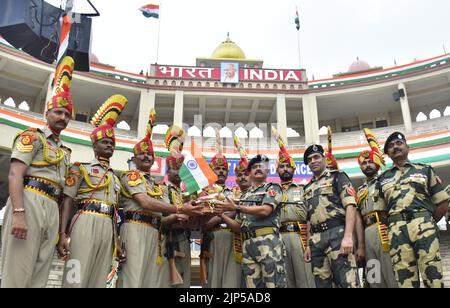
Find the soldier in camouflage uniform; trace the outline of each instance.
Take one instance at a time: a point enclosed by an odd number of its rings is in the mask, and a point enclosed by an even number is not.
[[[331,288],[333,282],[343,288],[357,288],[357,275],[355,258],[352,253],[353,247],[353,231],[355,223],[356,211],[355,190],[346,174],[339,171],[331,171],[327,169],[323,149],[321,145],[312,145],[305,151],[304,160],[312,171],[314,176],[304,189],[304,197],[308,212],[308,219],[311,233],[305,253],[305,261],[311,261],[315,282],[317,288]]]
[[[91,121],[97,127],[90,135],[93,146],[95,157],[91,162],[85,163],[76,162],[70,169],[66,178],[64,191],[65,197],[63,201],[58,248],[59,255],[67,260],[63,276],[63,288],[103,288],[107,286],[108,275],[112,267],[113,256],[123,262],[125,261],[125,254],[118,245],[117,212],[120,193],[120,181],[110,166],[110,159],[114,153],[115,145],[114,124],[127,103],[127,99],[120,95],[112,95],[100,108]],[[69,216],[74,205],[79,210],[72,220],[70,228],[68,228]]]
[[[380,197],[385,200],[389,214],[389,227],[390,253],[399,287],[420,287],[419,271],[426,287],[443,287],[443,271],[436,222],[446,215],[448,208],[448,202],[449,196],[441,185],[441,181],[431,166],[411,163],[408,159],[409,148],[402,133],[396,132],[389,136],[385,144],[384,151],[394,161],[394,166],[381,175],[378,182],[378,188],[380,192]]]
[[[238,214],[235,221],[228,217],[223,216],[227,224],[232,227],[234,232],[241,232],[243,243],[243,262],[242,260],[243,272],[247,288],[285,288],[286,284],[285,263],[284,265],[285,248],[279,233],[279,206],[282,196],[282,192],[281,187],[277,184],[266,182],[268,171],[268,158],[259,154],[250,161],[247,169],[250,173],[252,183],[252,187],[242,196],[238,205],[230,199],[226,202],[217,206],[224,211],[236,211]]]
[[[58,204],[64,185],[65,177],[69,167],[71,150],[61,144],[60,134],[67,126],[72,116],[72,102],[69,90],[71,83],[74,62],[72,58],[66,56],[58,67],[55,76],[56,83],[55,94],[47,104],[46,120],[48,125],[43,129],[31,128],[16,135],[12,149],[11,162],[9,174],[9,191],[10,197],[7,202],[2,233],[2,288],[42,288],[46,285],[50,271],[57,238],[59,221]]]
[[[286,255],[285,260],[287,284],[287,288],[311,288],[315,287],[314,276],[312,275],[311,264],[304,261],[304,251],[306,247],[307,235],[307,211],[303,201],[303,187],[293,183],[293,178],[296,167],[295,162],[286,149],[282,140],[277,131],[273,127],[273,134],[278,142],[280,149],[277,160],[277,172],[280,178],[283,191],[283,198],[280,204],[280,220],[281,224],[280,231],[284,243],[286,248]]]
[[[398,288],[389,252],[388,223],[388,214],[386,210],[386,205],[383,199],[379,198],[379,194],[376,188],[376,184],[378,179],[378,172],[381,166],[385,164],[382,154],[375,137],[369,129],[364,129],[365,133],[372,151],[362,151],[358,157],[358,162],[362,171],[366,177],[364,184],[358,188],[357,198],[358,206],[358,213],[357,220],[361,221],[364,229],[364,252],[362,257],[368,262],[378,261],[381,269],[372,276],[365,276],[370,288]],[[371,269],[373,265],[369,264]],[[376,270],[380,269],[374,268]]]
[[[122,204],[125,214],[125,221],[121,231],[121,241],[127,251],[127,262],[122,266],[123,288],[154,288],[168,286],[162,282],[166,268],[163,267],[163,242],[160,230],[162,214],[178,213],[192,215],[195,210],[200,214],[200,210],[188,203],[181,207],[163,202],[165,187],[158,185],[149,173],[155,158],[151,138],[152,130],[156,116],[152,109],[145,138],[135,145],[133,149],[133,160],[136,166],[136,170],[132,170],[123,173],[121,177],[122,191]]]

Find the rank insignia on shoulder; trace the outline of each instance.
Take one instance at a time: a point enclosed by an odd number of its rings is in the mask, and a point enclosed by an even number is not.
[[[346,191],[349,196],[355,196],[356,194],[356,190],[351,186],[350,186],[346,188]]]
[[[265,193],[270,197],[274,197],[278,194],[277,193],[274,189],[270,189]]]
[[[74,186],[76,181],[75,179],[76,178],[72,176],[68,176],[66,179],[65,184],[69,187],[70,187]]]
[[[29,153],[33,151],[34,147],[32,144],[32,140],[30,136],[23,136],[20,140],[20,141],[16,143],[16,146],[15,146],[18,151],[22,153]]]

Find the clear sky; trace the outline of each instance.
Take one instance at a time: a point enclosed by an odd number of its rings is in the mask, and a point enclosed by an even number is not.
[[[393,67],[395,59],[398,65],[409,63],[416,59],[424,59],[443,54],[445,46],[450,53],[450,0],[281,0],[277,1],[257,0],[230,0],[226,1],[208,0],[91,0],[102,16],[94,18],[91,49],[99,58],[101,62],[113,65],[118,69],[138,73],[142,68],[145,72],[150,63],[156,62],[158,19],[146,19],[138,9],[144,4],[161,4],[159,64],[195,66],[195,57],[210,56],[216,47],[226,38],[226,33],[245,51],[247,58],[264,60],[264,68],[299,68],[297,33],[294,22],[296,6],[299,12],[301,27],[300,32],[301,66],[307,70],[308,77],[327,78],[336,73],[347,71],[349,66],[358,57],[373,66]],[[87,11],[86,0],[75,0],[76,11]],[[61,0],[45,0],[59,6]]]

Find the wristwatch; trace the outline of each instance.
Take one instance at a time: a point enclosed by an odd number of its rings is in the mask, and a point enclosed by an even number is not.
[[[236,210],[235,210],[238,215],[241,211],[241,206],[239,205],[237,205]]]

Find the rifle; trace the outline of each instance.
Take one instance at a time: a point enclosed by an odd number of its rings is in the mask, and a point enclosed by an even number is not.
[[[184,283],[182,278],[176,267],[175,261],[175,257],[184,258],[185,254],[176,250],[175,249],[175,244],[173,240],[173,236],[172,231],[169,231],[169,239],[166,243],[166,257],[169,261],[169,265],[170,275],[171,285],[174,286],[182,285]]]
[[[210,249],[210,245],[212,238],[212,233],[208,232],[203,232],[202,235],[200,259],[200,282],[202,286],[206,286],[208,279],[208,270],[206,262],[206,260],[211,258],[213,254],[209,251]]]

